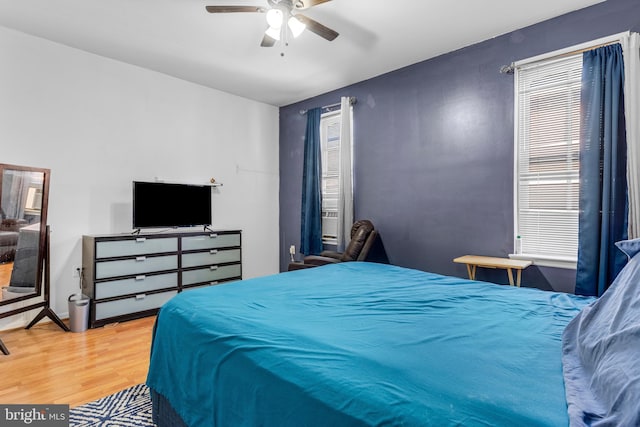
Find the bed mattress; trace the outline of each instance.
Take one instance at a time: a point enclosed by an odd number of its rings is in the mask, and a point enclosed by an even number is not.
[[[181,293],[165,304],[158,315],[147,384],[166,399],[188,426],[279,426],[327,425],[340,426],[377,425],[402,426],[493,425],[562,426],[568,424],[561,358],[561,335],[568,322],[592,299],[573,295],[484,283],[381,264],[353,262],[290,272]]]

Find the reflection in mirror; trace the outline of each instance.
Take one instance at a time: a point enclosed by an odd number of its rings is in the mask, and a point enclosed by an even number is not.
[[[11,303],[13,299],[39,294],[40,254],[41,243],[42,213],[45,173],[41,171],[29,170],[24,170],[6,165],[2,172],[0,194],[0,286],[2,290],[0,298],[0,305]]]

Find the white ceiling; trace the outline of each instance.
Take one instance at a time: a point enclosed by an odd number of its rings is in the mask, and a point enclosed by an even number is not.
[[[266,0],[0,0],[0,25],[103,56],[157,71],[189,81],[277,106],[283,106],[351,84],[578,9],[598,3],[604,0],[539,0],[531,1],[509,0],[334,0],[304,11],[305,15],[339,32],[340,36],[331,43],[306,30],[286,47],[263,48],[259,46],[266,26],[265,15],[259,13],[210,14],[205,11],[205,5],[241,5],[268,6]]]

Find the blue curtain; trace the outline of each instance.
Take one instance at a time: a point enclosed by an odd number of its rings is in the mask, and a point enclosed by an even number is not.
[[[627,238],[627,213],[628,209],[626,171],[626,144],[623,84],[623,56],[620,44],[614,44],[583,53],[581,107],[579,244],[576,283],[576,294],[601,296],[627,261],[625,255],[615,247],[614,242]]]
[[[307,125],[305,138],[304,155],[303,178],[301,220],[301,237],[300,252],[305,255],[319,254],[323,250],[322,239],[321,198],[321,163],[320,130],[321,108],[315,108],[307,111]]]

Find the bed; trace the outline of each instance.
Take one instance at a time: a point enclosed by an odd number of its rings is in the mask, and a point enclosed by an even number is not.
[[[473,281],[382,264],[352,262],[278,274],[181,293],[162,306],[156,322],[147,383],[151,390],[154,407],[154,421],[160,426],[422,426],[426,425],[563,426],[584,415],[583,408],[572,407],[573,413],[567,410],[562,359],[573,354],[563,343],[563,333],[570,322],[596,301],[592,298]],[[585,379],[585,372],[573,371],[574,378]]]

